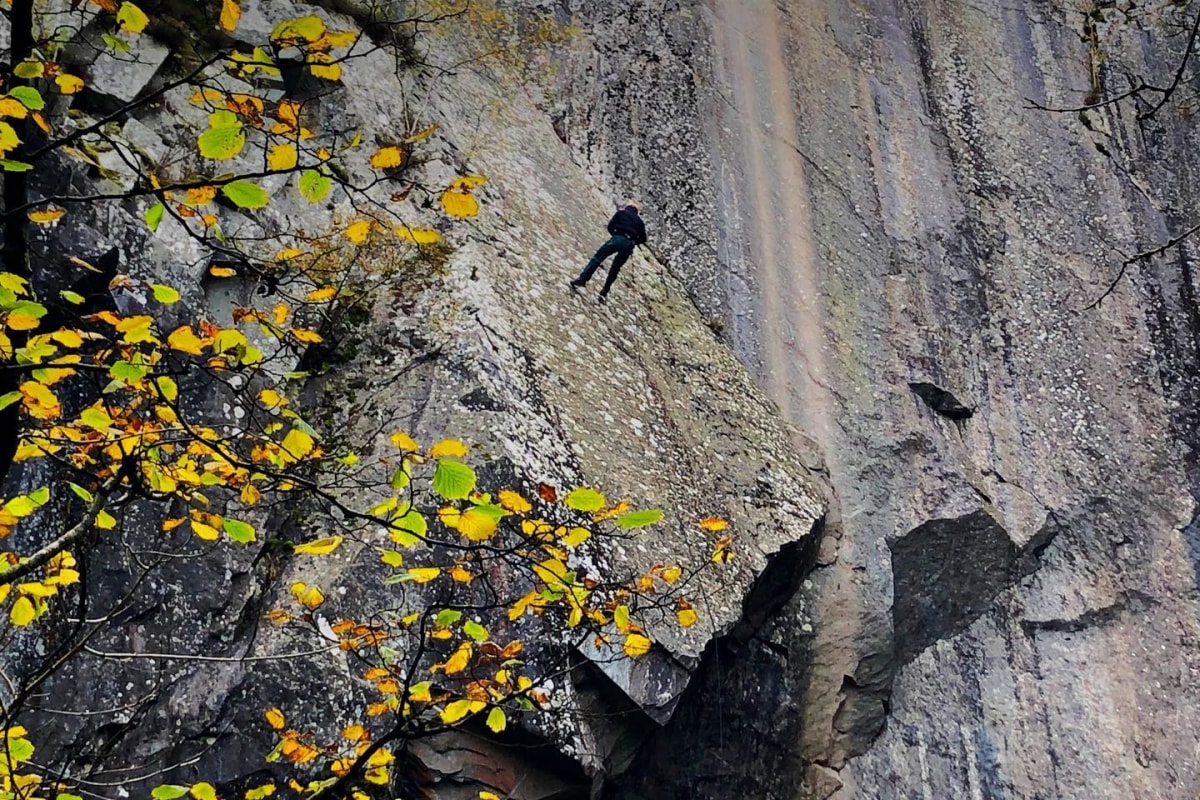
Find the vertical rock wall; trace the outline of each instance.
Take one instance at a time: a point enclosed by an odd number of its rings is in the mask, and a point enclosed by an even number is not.
[[[1124,254],[1150,248],[1194,221],[1196,125],[1177,105],[1140,124],[1123,105],[1080,114],[1039,111],[1031,105],[1079,106],[1097,74],[1119,88],[1122,69],[1168,83],[1183,42],[1158,28],[1105,30],[1098,43],[1086,39],[1083,10],[1070,3],[891,0],[719,0],[697,3],[565,3],[584,23],[562,86],[572,109],[561,135],[614,194],[640,193],[650,200],[653,243],[689,284],[700,306],[727,319],[728,337],[785,416],[819,441],[840,501],[815,571],[788,607],[737,654],[720,659],[678,719],[649,745],[613,796],[766,797],[1190,797],[1198,791],[1197,540],[1194,527],[1197,318],[1193,241],[1135,267],[1098,308],[1086,309],[1114,278]],[[955,397],[936,409],[909,384],[933,384]],[[818,621],[811,633],[789,616],[803,608]]]

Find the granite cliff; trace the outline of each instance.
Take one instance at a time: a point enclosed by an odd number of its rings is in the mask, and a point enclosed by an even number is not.
[[[388,50],[363,60],[321,104],[321,125],[361,127],[367,140],[411,127],[414,115],[441,124],[421,167],[433,185],[467,169],[489,176],[480,217],[453,233],[438,271],[399,265],[392,289],[357,324],[356,347],[306,392],[324,431],[363,444],[397,419],[425,439],[449,434],[474,441],[507,480],[595,483],[683,519],[697,510],[729,516],[739,535],[734,569],[704,589],[703,626],[653,631],[663,647],[643,665],[583,669],[570,690],[584,713],[515,747],[479,732],[443,737],[418,748],[410,793],[473,799],[482,788],[516,798],[1184,798],[1200,791],[1196,418],[1200,321],[1191,239],[1134,264],[1097,307],[1126,254],[1152,249],[1194,223],[1197,132],[1186,101],[1142,121],[1122,102],[1065,114],[1038,108],[1092,105],[1127,73],[1169,82],[1187,38],[1156,17],[1128,24],[1072,3],[915,0],[634,0],[501,3],[504,13],[555,26],[556,35],[504,42],[503,58],[488,57],[487,20],[432,27],[417,44],[422,56],[399,74]],[[47,724],[46,751],[103,759],[119,738],[124,759],[242,787],[272,743],[260,716],[271,685],[313,700],[312,719],[335,726],[358,691],[337,655],[298,666],[255,621],[305,569],[288,563],[268,571],[253,552],[145,585],[103,651],[208,652],[211,663],[83,658],[46,690],[66,702],[80,685],[137,713]],[[190,308],[223,315],[258,287],[201,280],[207,257],[168,224],[151,236],[133,207],[69,215],[45,242],[38,269],[50,277],[67,256],[118,253],[122,273],[179,285]],[[606,307],[566,289],[620,196],[642,198],[653,251],[634,258]],[[123,120],[115,136],[137,151],[165,158],[202,119],[171,93]],[[90,115],[162,85],[176,43],[160,42],[139,65],[93,63]],[[265,32],[285,14],[313,13],[347,28],[363,23],[365,5],[246,1],[239,36]],[[605,554],[614,565],[644,566],[696,546],[682,526]],[[351,609],[369,566],[350,552],[321,575]],[[283,201],[256,223],[231,212],[228,224],[318,227],[317,210]],[[38,177],[44,186],[127,180],[114,158],[99,177],[66,165]],[[132,573],[123,552],[99,550],[92,558],[115,592]]]

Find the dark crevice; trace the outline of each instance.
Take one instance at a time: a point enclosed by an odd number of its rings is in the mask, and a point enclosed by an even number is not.
[[[661,727],[644,726],[641,741],[625,769],[607,775],[598,797],[610,800],[650,797],[710,798],[783,796],[792,791],[800,766],[792,743],[798,739],[802,715],[799,709],[807,674],[807,641],[811,634],[802,632],[801,614],[792,612],[803,605],[801,589],[807,576],[817,567],[817,553],[826,525],[822,517],[805,539],[785,545],[771,557],[743,600],[741,617],[726,634],[710,642],[670,721]]]
[[[966,406],[951,393],[931,383],[925,382],[909,382],[909,386],[926,404],[930,408],[937,413],[952,420],[957,421],[968,419],[974,415],[976,409]]]
[[[1127,613],[1139,613],[1157,604],[1156,598],[1137,590],[1131,590],[1122,593],[1114,603],[1097,609],[1091,609],[1074,618],[1036,621],[1021,621],[1022,628],[1028,636],[1040,632],[1075,633],[1091,628],[1101,627],[1111,623]]]

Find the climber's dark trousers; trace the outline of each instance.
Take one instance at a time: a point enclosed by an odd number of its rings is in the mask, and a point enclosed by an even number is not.
[[[577,285],[584,285],[589,281],[602,262],[610,256],[616,254],[615,258],[609,268],[601,294],[606,295],[619,274],[621,268],[632,253],[635,247],[634,241],[622,235],[614,235],[599,248],[576,280]]]

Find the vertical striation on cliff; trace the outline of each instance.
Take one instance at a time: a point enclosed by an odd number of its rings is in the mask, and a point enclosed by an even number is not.
[[[1095,38],[1083,4],[934,2],[713,0],[700,5],[588,3],[570,3],[594,43],[589,69],[571,74],[564,91],[597,98],[596,112],[567,127],[568,143],[617,189],[644,192],[661,211],[660,240],[702,306],[726,314],[729,339],[786,416],[820,443],[839,500],[810,587],[791,604],[817,620],[814,632],[789,623],[786,608],[750,650],[720,666],[723,678],[691,698],[701,708],[720,706],[729,724],[665,731],[615,796],[791,796],[838,797],[1184,797],[1200,789],[1195,535],[1197,314],[1194,241],[1135,265],[1098,308],[1089,309],[1128,255],[1157,245],[1194,222],[1197,132],[1184,103],[1141,122],[1121,103],[1081,113],[1052,113],[1033,106],[1081,106],[1098,76],[1120,90],[1121,69],[1168,84],[1186,38],[1162,25],[1112,25]],[[913,392],[912,384],[949,391],[974,415],[951,420]],[[643,127],[665,119],[692,121],[705,133],[699,144],[670,125]]]

